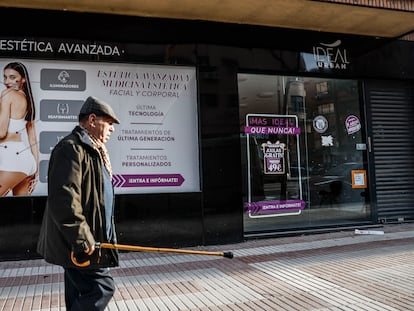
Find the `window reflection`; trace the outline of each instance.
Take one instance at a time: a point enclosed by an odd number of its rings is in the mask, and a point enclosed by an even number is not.
[[[272,75],[248,74],[243,73],[238,75],[241,141],[242,145],[243,173],[245,180],[244,191],[244,201],[256,207],[255,212],[266,217],[252,217],[252,209],[246,208],[245,225],[245,232],[255,232],[293,228],[352,223],[369,219],[368,184],[355,184],[355,171],[366,176],[366,157],[364,121],[359,100],[358,82],[354,80],[280,76]],[[255,114],[263,116],[271,115],[295,117],[300,131],[300,135],[274,135],[263,130],[259,133],[246,133],[247,117]],[[270,145],[269,150],[280,150],[274,147],[278,143],[283,144],[285,152],[283,173],[271,174],[264,160],[264,146]],[[296,200],[304,200],[304,210],[280,209],[277,213],[271,203],[287,202],[287,206]],[[273,213],[266,213],[258,208],[258,202],[270,209]],[[272,159],[275,168],[280,161]]]

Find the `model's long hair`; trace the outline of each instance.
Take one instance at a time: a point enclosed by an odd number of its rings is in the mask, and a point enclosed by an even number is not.
[[[35,118],[35,105],[32,93],[30,79],[26,68],[22,63],[18,62],[11,62],[4,67],[4,70],[8,69],[12,69],[18,72],[25,80],[23,84],[22,89],[26,96],[27,102],[27,112],[25,118],[26,121],[33,121]]]

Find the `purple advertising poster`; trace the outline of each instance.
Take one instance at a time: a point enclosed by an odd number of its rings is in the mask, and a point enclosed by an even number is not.
[[[250,218],[259,218],[292,215],[299,215],[305,207],[305,202],[302,198],[302,181],[300,159],[299,136],[302,130],[298,125],[298,117],[294,115],[252,114],[246,114],[246,125],[244,129],[248,141],[246,145],[248,165],[247,183],[248,195],[245,204],[246,210]],[[257,159],[261,159],[261,169],[258,173],[257,164],[251,162]]]

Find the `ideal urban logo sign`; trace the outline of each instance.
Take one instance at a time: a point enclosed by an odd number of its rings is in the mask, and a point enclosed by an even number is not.
[[[319,43],[319,45],[313,47],[313,55],[316,62],[317,67],[323,69],[335,69],[344,70],[348,69],[349,62],[347,50],[345,48],[341,48],[342,43],[340,39],[332,43]]]

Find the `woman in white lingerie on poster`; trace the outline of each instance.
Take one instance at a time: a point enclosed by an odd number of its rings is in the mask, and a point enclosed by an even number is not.
[[[22,64],[18,62],[13,62],[6,65],[3,72],[5,89],[1,92],[0,103],[0,196],[7,196],[11,190],[12,195],[30,195],[34,189],[38,179],[38,173],[39,153],[35,127],[35,108],[29,79],[26,67]]]

